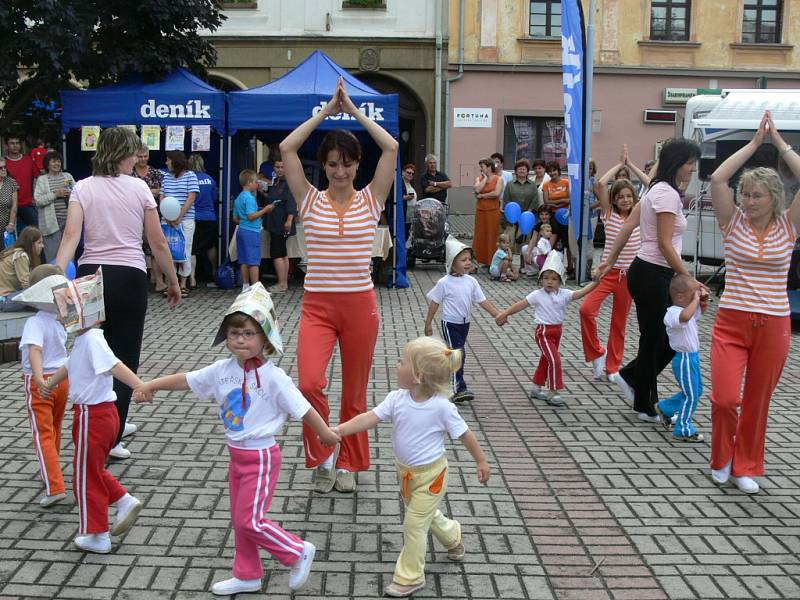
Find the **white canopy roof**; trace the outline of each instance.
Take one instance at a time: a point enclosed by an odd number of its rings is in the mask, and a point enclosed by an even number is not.
[[[721,102],[705,116],[694,120],[696,126],[706,129],[719,130],[753,130],[757,129],[765,111],[770,109],[775,124],[781,131],[800,130],[800,90],[792,89],[753,89],[751,90],[724,90]]]

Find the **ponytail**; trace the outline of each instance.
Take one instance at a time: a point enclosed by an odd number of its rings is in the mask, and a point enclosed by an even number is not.
[[[448,347],[441,341],[432,337],[419,337],[406,344],[405,353],[409,360],[414,375],[420,382],[425,393],[432,395],[438,393],[449,394],[452,374],[458,371],[462,364],[463,355],[461,350],[455,350]]]

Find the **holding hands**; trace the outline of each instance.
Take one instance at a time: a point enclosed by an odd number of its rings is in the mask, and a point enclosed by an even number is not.
[[[317,433],[320,441],[324,446],[329,447],[333,447],[341,441],[341,437],[337,427],[331,427],[329,426]]]
[[[143,403],[152,403],[154,396],[154,390],[149,387],[147,383],[143,383],[142,385],[136,387],[133,391],[133,398],[134,402],[138,404]]]

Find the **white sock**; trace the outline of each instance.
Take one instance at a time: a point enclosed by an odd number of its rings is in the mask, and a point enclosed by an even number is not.
[[[329,470],[333,468],[334,466],[333,460],[334,458],[332,453],[320,466],[324,467],[324,468]]]
[[[338,470],[337,468],[337,473],[348,473],[351,472],[346,469],[339,468]]]
[[[247,291],[249,289],[250,285],[246,283],[244,285],[243,283],[242,291]]]

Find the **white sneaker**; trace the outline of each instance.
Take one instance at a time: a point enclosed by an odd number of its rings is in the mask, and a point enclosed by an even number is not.
[[[657,424],[661,424],[661,418],[657,415],[651,416],[644,412],[638,412],[637,415],[638,419],[644,422],[654,423]]]
[[[66,493],[58,493],[60,494],[48,495],[46,494],[39,500],[40,506],[47,508],[57,503],[66,498]]]
[[[619,388],[621,392],[625,399],[632,403],[634,400],[634,392],[632,388],[628,384],[619,373],[608,374],[608,380],[616,384]]]
[[[592,366],[593,376],[595,380],[602,380],[606,378],[605,372],[605,368],[606,360],[607,353],[604,354],[597,358],[591,361]]]
[[[216,595],[232,595],[240,593],[257,592],[261,592],[262,583],[260,579],[245,580],[241,580],[234,577],[230,579],[214,583],[211,588],[211,592]]]
[[[760,489],[758,483],[753,479],[751,477],[745,476],[736,477],[731,475],[729,480],[741,491],[748,494],[753,494],[758,493]]]
[[[136,498],[128,493],[115,503],[117,510],[114,522],[111,528],[111,534],[116,535],[120,535],[126,532],[132,526],[139,514],[142,508],[142,503]]]
[[[111,540],[108,532],[104,532],[97,534],[90,534],[76,537],[73,542],[75,546],[87,552],[103,554],[109,553],[111,550]]]
[[[315,547],[312,543],[305,541],[303,554],[295,565],[291,568],[288,586],[291,590],[298,590],[305,584],[309,576],[315,553]]]
[[[134,424],[126,421],[125,425],[123,430],[122,437],[127,437],[135,433],[139,428]]]
[[[716,470],[712,469],[712,480],[717,484],[722,485],[728,482],[730,476],[732,465],[732,461],[729,461],[722,469]]]
[[[123,443],[121,442],[114,446],[109,453],[109,456],[118,459],[126,459],[131,456],[131,452],[125,448]]]
[[[541,386],[532,383],[531,391],[529,393],[529,397],[532,399],[546,400],[548,396],[545,392],[542,391]]]

